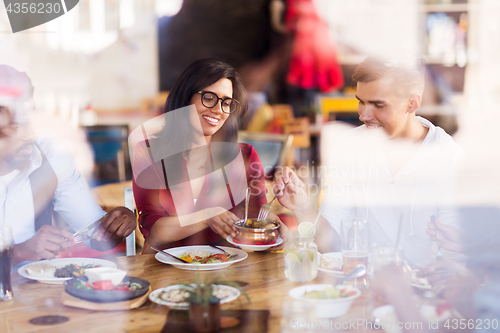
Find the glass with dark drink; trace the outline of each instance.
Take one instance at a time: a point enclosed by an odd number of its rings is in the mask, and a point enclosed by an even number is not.
[[[0,301],[5,301],[12,300],[11,272],[12,267],[13,253],[13,242],[12,231],[11,227],[7,226],[0,226]]]

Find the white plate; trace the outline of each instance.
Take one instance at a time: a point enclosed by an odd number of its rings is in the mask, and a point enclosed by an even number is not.
[[[419,282],[414,275],[416,275],[419,271],[419,269],[414,269],[413,268],[412,273],[411,285],[416,288],[422,290],[432,290],[432,286],[429,284],[423,284],[419,283]]]
[[[162,305],[165,305],[175,309],[188,309],[189,305],[188,302],[181,302],[179,303],[166,301],[160,298],[159,294],[164,291],[168,291],[185,287],[181,285],[175,285],[167,287],[158,289],[150,293],[149,298],[152,302]],[[217,285],[218,288],[226,288],[231,291],[233,295],[220,300],[220,304],[230,302],[236,299],[241,295],[240,291],[236,288],[230,286],[222,285]]]
[[[335,252],[331,253],[327,253],[319,255],[318,264],[318,270],[323,272],[331,276],[339,278],[343,278],[344,276],[344,272],[330,269],[324,268],[320,266],[321,262],[321,257],[323,256],[330,257],[339,258],[341,262],[343,262],[342,253],[340,252]]]
[[[217,263],[199,264],[183,263],[160,252],[156,253],[155,258],[162,263],[169,264],[175,267],[180,269],[191,270],[213,270],[222,269],[227,267],[237,262],[239,262],[247,258],[248,254],[245,252],[236,248],[219,246],[227,252],[231,254],[237,254],[237,257],[226,262]],[[167,252],[177,257],[179,257],[187,251],[192,250],[198,250],[205,251],[209,252],[213,254],[221,253],[222,255],[223,252],[211,247],[207,245],[198,245],[196,246],[188,246],[166,249]]]
[[[55,277],[51,278],[43,277],[38,277],[27,273],[26,268],[27,266],[39,264],[47,264],[60,268],[65,266],[69,264],[76,264],[80,266],[85,265],[91,264],[98,265],[105,267],[115,268],[118,266],[113,262],[101,259],[87,258],[63,258],[59,259],[45,260],[31,263],[23,266],[18,269],[18,273],[22,276],[29,279],[36,280],[42,283],[53,284],[62,284],[66,281],[72,278],[59,278]]]
[[[391,305],[385,305],[375,308],[372,313],[372,316],[375,321],[380,327],[383,325],[387,333],[402,333],[402,329],[399,329],[397,324],[401,321],[397,317],[394,307]],[[445,320],[450,317],[451,314],[449,310],[445,310],[440,316],[437,316],[436,310],[436,306],[429,304],[427,304],[422,306],[419,310],[420,315],[425,321],[432,322],[439,322]],[[423,326],[424,327],[427,325],[424,321]]]
[[[255,245],[243,244],[234,242],[231,236],[227,236],[226,240],[231,244],[237,246],[246,251],[264,251],[272,247],[279,245],[283,243],[283,241],[281,237],[278,238],[275,243],[264,245]]]

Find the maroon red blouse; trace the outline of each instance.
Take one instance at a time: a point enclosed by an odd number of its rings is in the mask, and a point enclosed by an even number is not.
[[[155,163],[151,163],[151,156],[145,141],[137,145],[134,154],[134,172],[140,170],[139,174],[134,173],[133,182],[133,189],[136,206],[139,213],[139,225],[146,241],[143,253],[150,252],[149,245],[150,230],[156,221],[163,217],[187,215],[206,208],[217,207],[224,207],[242,219],[244,218],[244,200],[245,192],[247,185],[252,188],[249,207],[249,217],[257,217],[261,206],[266,202],[265,174],[258,155],[252,146],[242,143],[238,144],[241,152],[235,159],[217,170],[205,173],[205,179],[200,193],[195,204],[190,184],[185,157],[178,159],[178,167],[174,168],[163,160]],[[165,248],[190,245],[210,244],[215,245],[229,244],[208,227],[203,230],[179,241],[161,245]]]

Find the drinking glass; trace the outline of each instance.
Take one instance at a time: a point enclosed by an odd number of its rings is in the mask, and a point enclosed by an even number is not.
[[[0,301],[5,301],[12,300],[11,272],[12,267],[13,251],[13,243],[12,230],[10,226],[0,226]]]
[[[345,239],[341,233],[343,240],[341,243],[342,254],[344,267],[344,274],[346,275],[350,273],[357,265],[361,264],[366,267],[368,272],[369,244],[368,235],[368,223],[364,220],[354,220],[345,237]],[[357,287],[362,287],[360,288],[368,287],[368,273],[363,276],[355,279],[351,282]]]
[[[404,252],[402,247],[395,247],[377,246],[375,245],[372,251],[371,262],[373,266],[375,274],[379,270],[383,270],[386,266],[394,264],[401,267],[407,276],[410,281],[411,279],[411,268],[404,260]]]
[[[297,282],[307,282],[313,280],[318,275],[318,268],[317,253],[318,249],[316,244],[315,244],[313,236],[308,236],[304,237],[299,235],[296,231],[290,232],[290,240],[286,243],[284,251],[285,259],[285,276],[292,281]]]
[[[383,268],[388,265],[395,264],[399,266],[403,263],[403,249],[400,247],[396,248],[394,247],[390,247],[374,246],[372,253],[372,262],[374,266],[374,270],[384,269]]]

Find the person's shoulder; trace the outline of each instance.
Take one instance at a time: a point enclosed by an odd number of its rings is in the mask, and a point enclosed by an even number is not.
[[[35,142],[49,160],[52,158],[58,158],[71,155],[70,151],[64,143],[59,139],[57,135],[53,130],[49,129],[43,129],[36,132]]]
[[[257,155],[257,153],[252,145],[250,145],[246,143],[238,143],[238,145],[241,151],[243,157],[248,158],[253,157],[251,156]]]
[[[238,145],[243,155],[247,154],[253,151],[255,151],[253,147],[253,146],[250,145],[246,143],[238,143]]]
[[[465,156],[465,152],[461,146],[442,128],[433,124],[425,118],[419,117],[419,122],[429,129],[428,137],[426,137],[427,143],[426,147],[436,162],[439,161],[445,165],[449,165],[453,167],[459,164]]]
[[[38,148],[41,150],[60,181],[68,179],[74,175],[79,174],[78,170],[77,170],[73,154],[66,144],[61,140],[53,130],[47,129],[37,131],[35,138]]]
[[[437,145],[443,149],[454,154],[463,155],[464,151],[461,146],[457,143],[455,141],[444,129],[438,126],[431,124],[430,131],[433,131],[429,134],[431,135],[430,140],[431,143]]]
[[[260,158],[253,146],[245,143],[238,143],[242,156],[244,160],[247,165],[250,163],[255,162],[259,162],[260,165],[261,161]]]
[[[57,145],[58,141],[58,139],[57,135],[53,130],[49,129],[43,129],[38,131],[37,131],[35,136],[35,140],[38,145],[43,151],[47,150],[48,151],[52,146]]]

